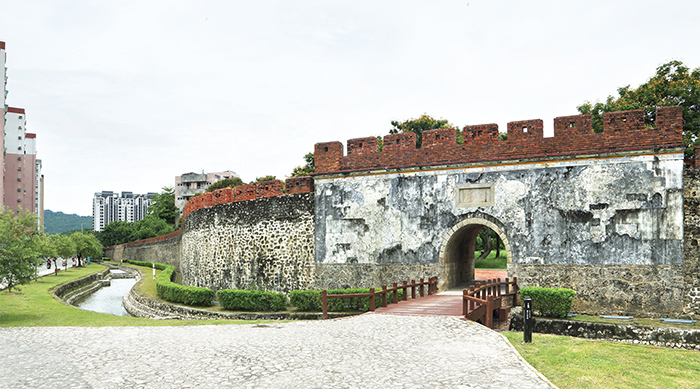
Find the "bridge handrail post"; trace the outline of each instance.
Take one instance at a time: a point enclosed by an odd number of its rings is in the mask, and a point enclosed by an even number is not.
[[[325,290],[322,290],[322,304],[323,316],[323,320],[328,319],[328,305],[327,290],[323,289]]]
[[[497,296],[501,296],[501,286],[502,288],[501,278],[497,278],[497,285],[496,294]]]
[[[489,296],[487,297],[486,308],[486,312],[485,323],[486,327],[491,328],[493,328],[493,296]]]
[[[403,301],[407,301],[408,297],[407,290],[408,292],[408,284],[407,280],[404,280],[403,283]]]
[[[510,285],[509,278],[505,278],[505,293],[508,294],[510,293]]]
[[[382,287],[382,305],[383,307],[387,307],[387,288],[386,284],[383,284]]]
[[[375,312],[375,289],[372,287],[369,292],[370,294],[370,299],[369,304],[370,302],[369,310],[373,312],[374,310]]]
[[[421,298],[422,297],[424,296],[424,278],[420,278],[419,294]]]
[[[462,308],[463,316],[467,317],[468,311],[469,300],[465,297],[468,293],[467,288],[463,289],[463,293],[462,298],[463,296],[462,306]]]
[[[517,296],[519,291],[519,287],[517,283],[517,277],[513,277],[513,282],[512,280],[513,286],[513,294],[514,292],[513,299],[513,306],[517,306]]]
[[[397,282],[393,282],[392,284],[393,292],[393,302],[394,304],[398,303],[398,295]]]
[[[412,279],[411,282],[411,298],[414,299],[416,298],[416,284],[415,279]]]
[[[471,300],[469,300],[469,307],[468,311],[471,311],[475,309],[475,302]],[[474,291],[475,289],[473,283],[469,288],[469,295],[474,295]]]

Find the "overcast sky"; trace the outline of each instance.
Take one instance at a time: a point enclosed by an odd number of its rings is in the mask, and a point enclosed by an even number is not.
[[[318,142],[387,134],[392,120],[405,120],[426,113],[457,125],[497,123],[502,132],[509,121],[541,118],[551,131],[553,117],[577,114],[576,106],[587,100],[603,100],[620,86],[641,84],[653,75],[659,65],[676,58],[692,68],[700,67],[700,2],[696,1],[405,1],[64,1],[0,0],[0,41],[6,42],[8,77],[8,105],[27,109],[28,131],[37,134],[37,149],[45,177],[45,209],[91,216],[94,191],[160,192],[162,186],[174,186],[174,176],[189,172],[233,170],[247,182],[264,175],[288,176]]]

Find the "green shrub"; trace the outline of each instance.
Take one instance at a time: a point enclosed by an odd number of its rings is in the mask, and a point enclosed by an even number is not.
[[[317,312],[322,310],[321,291],[315,290],[295,290],[290,292],[290,305],[295,307],[302,311],[312,311]]]
[[[248,311],[260,312],[267,311],[281,311],[287,309],[287,303],[286,294],[271,292],[266,292],[258,290],[235,290],[227,289],[217,291],[218,299],[222,307],[227,310]]]
[[[169,302],[198,306],[211,306],[215,294],[213,290],[206,288],[182,285],[172,282],[175,275],[174,267],[166,264],[141,261],[125,260],[125,262],[139,266],[154,267],[162,271],[157,278],[156,283],[157,292],[159,297]]]
[[[297,290],[290,293],[290,305],[296,307],[302,311],[315,311],[317,312],[322,310],[322,299],[320,290]],[[365,312],[369,310],[370,297],[356,297],[354,298],[342,298],[328,299],[328,312],[337,312],[358,311]],[[339,289],[327,290],[327,295],[369,293],[369,288],[353,288],[349,289]],[[375,308],[382,307],[382,296],[377,294],[375,297]],[[393,304],[393,293],[387,293],[387,304]],[[403,289],[397,290],[399,302],[403,299]],[[375,288],[375,293],[381,291],[381,288]]]
[[[519,290],[521,298],[531,297],[533,305],[533,311],[537,311],[540,316],[565,317],[571,308],[575,295],[575,291],[570,289],[559,288],[529,287],[525,287]]]
[[[370,301],[370,297],[357,297],[353,298],[344,298],[328,299],[328,312],[335,312],[358,311],[365,312],[369,311]],[[369,293],[370,289],[368,288],[351,288],[349,289],[343,289],[327,290],[327,295],[338,294],[352,294]],[[375,295],[375,309],[382,306],[382,295]],[[387,304],[393,303],[393,292],[389,292],[387,295]],[[403,297],[403,289],[398,289],[398,301],[401,301]],[[375,288],[375,292],[381,291],[381,288]]]

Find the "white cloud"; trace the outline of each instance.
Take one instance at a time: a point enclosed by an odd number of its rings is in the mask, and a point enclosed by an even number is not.
[[[603,99],[622,85],[643,83],[661,63],[677,58],[694,68],[700,66],[700,53],[695,49],[700,27],[695,21],[700,4],[676,1],[565,2],[557,1],[417,1],[293,2],[184,1],[152,2],[21,1],[4,4],[0,16],[0,40],[7,42],[9,105],[26,108],[30,131],[37,132],[38,155],[43,161],[46,180],[46,209],[89,215],[93,192],[104,190],[147,192],[172,184],[175,176],[185,172],[234,170],[247,181],[269,174],[285,177],[318,142],[387,134],[391,120],[403,120],[426,112],[459,125],[496,122],[503,129],[508,121],[542,118],[549,127],[554,116],[576,114],[575,106],[586,100]]]

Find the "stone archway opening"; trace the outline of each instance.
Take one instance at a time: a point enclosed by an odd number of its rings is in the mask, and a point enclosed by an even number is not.
[[[493,231],[499,238],[502,243],[507,256],[507,263],[511,263],[511,250],[509,242],[505,233],[499,226],[488,220],[481,218],[471,218],[464,220],[449,230],[440,252],[440,262],[444,264],[445,278],[441,289],[445,290],[459,286],[466,286],[475,279],[475,260],[477,256],[475,254],[477,239],[482,230],[489,229]]]

